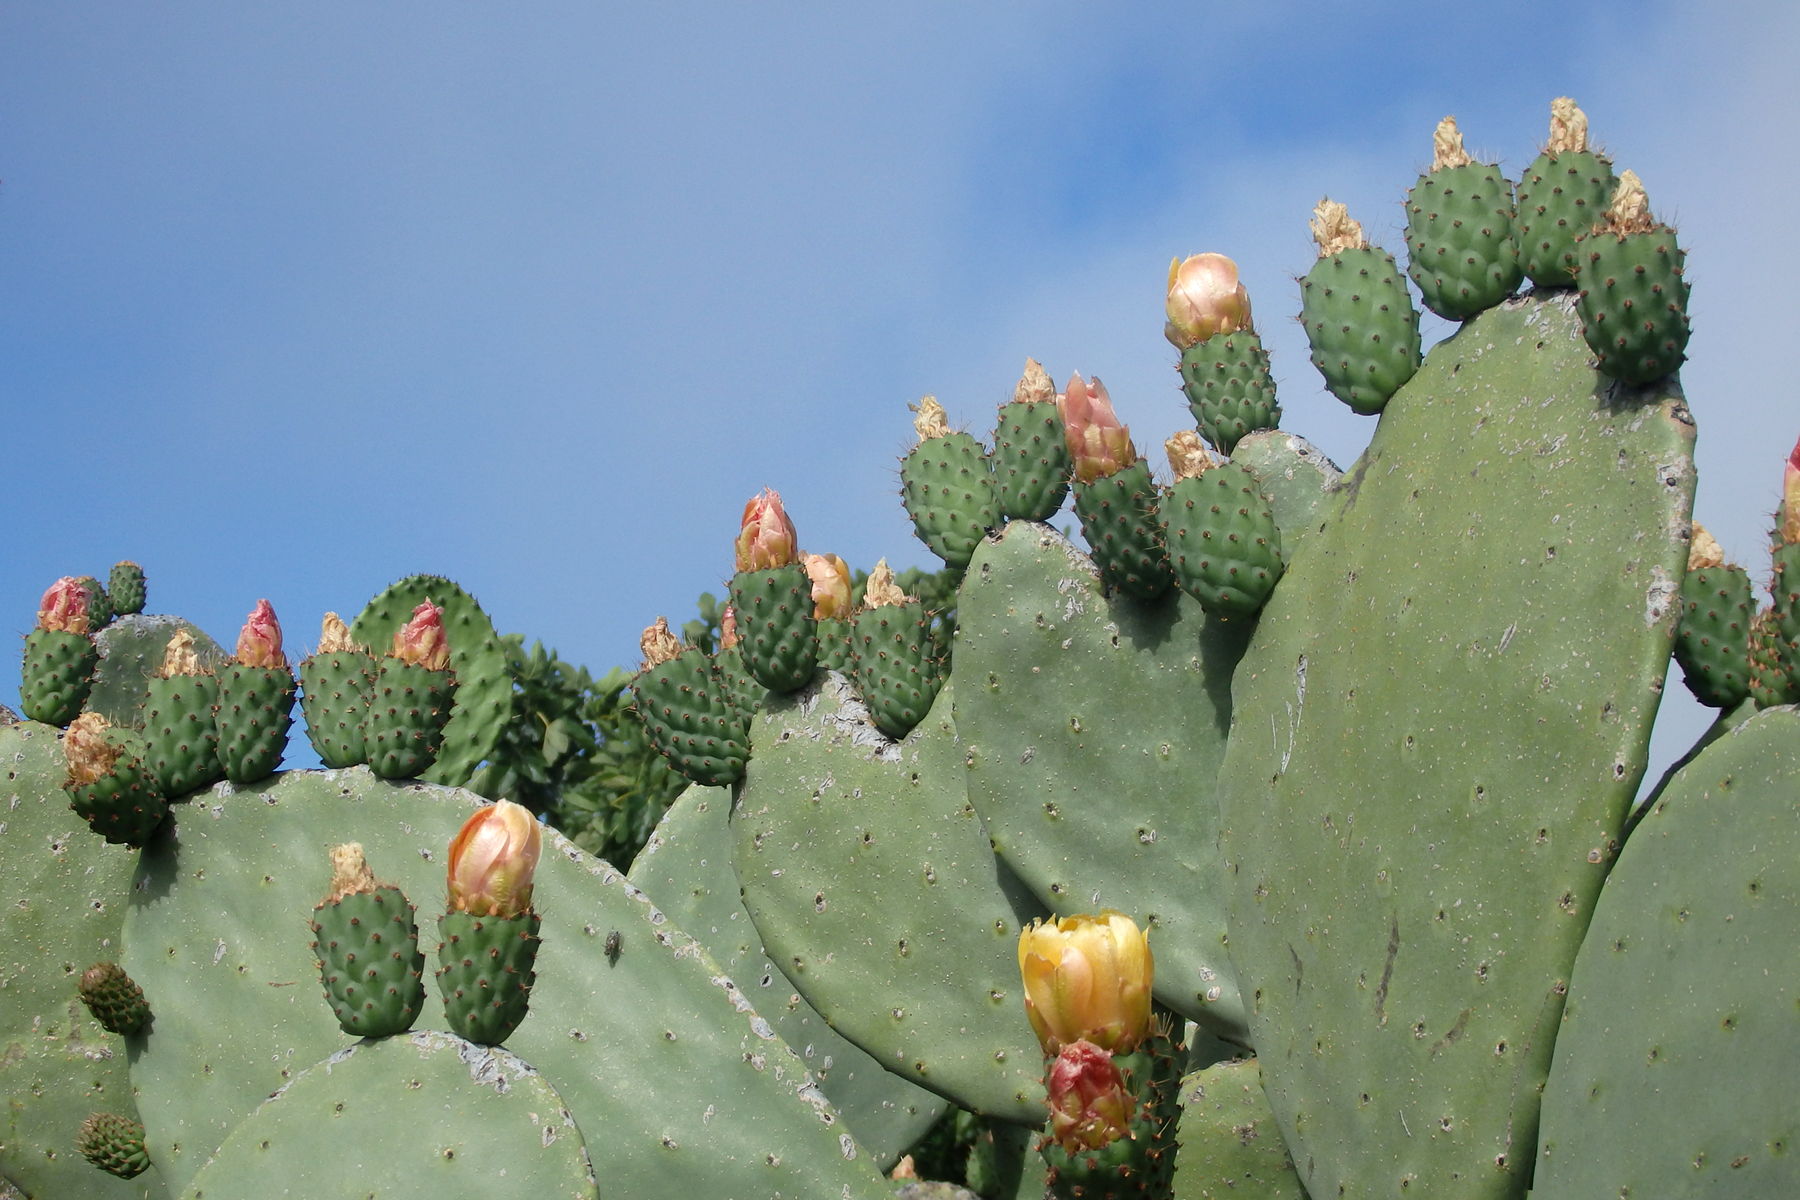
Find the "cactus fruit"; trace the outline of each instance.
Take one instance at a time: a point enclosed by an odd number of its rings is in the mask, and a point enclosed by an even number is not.
[[[950,431],[943,408],[934,397],[926,396],[916,406],[915,428],[920,440],[901,461],[902,499],[919,538],[953,570],[965,569],[974,549],[986,532],[998,524],[993,469],[984,447],[967,432]]]
[[[636,709],[651,743],[683,777],[707,786],[725,786],[742,778],[747,750],[749,711],[742,709],[727,680],[708,657],[695,648],[683,646],[670,630],[666,618],[659,617],[639,639],[645,662],[631,685]],[[735,644],[720,652],[736,654]]]
[[[1231,258],[1210,252],[1171,262],[1167,292],[1165,336],[1182,352],[1178,368],[1197,429],[1221,453],[1230,454],[1239,439],[1251,432],[1277,426],[1281,413],[1270,371],[1270,358],[1252,326],[1250,300]]]
[[[218,704],[214,715],[220,762],[226,778],[237,784],[253,783],[273,773],[283,758],[298,686],[282,647],[282,631],[268,600],[259,600],[239,636],[235,658],[224,665],[218,673]]]
[[[364,731],[370,770],[384,778],[416,778],[436,761],[452,711],[457,681],[449,666],[450,649],[445,636],[441,609],[427,600],[416,606],[411,620],[394,634],[392,648],[377,664]]]
[[[89,632],[89,595],[74,577],[63,577],[49,587],[40,603],[37,625],[25,640],[20,694],[21,710],[28,719],[54,725],[67,725],[80,711],[90,691],[100,655]]]
[[[1415,373],[1421,362],[1421,338],[1418,315],[1392,256],[1368,243],[1359,224],[1348,216],[1345,206],[1326,198],[1316,206],[1310,226],[1319,250],[1319,258],[1302,281],[1302,318],[1314,363],[1332,394],[1360,415],[1378,414],[1395,392]]]
[[[883,558],[869,577],[862,608],[850,619],[855,682],[877,728],[888,737],[899,741],[923,719],[938,694],[945,672],[937,658],[928,617],[919,601],[903,592],[895,583],[893,574]]]
[[[351,843],[331,847],[332,877],[328,893],[315,908],[310,927],[316,939],[313,943],[326,996],[343,1031],[354,1037],[386,1037],[407,1031],[418,1016],[424,999],[423,962],[413,907],[398,887],[378,882],[367,865],[361,844]]]
[[[146,762],[148,749],[143,739],[130,730],[110,727],[101,715],[87,712],[72,722],[64,742],[69,772],[64,787],[70,798],[70,807],[110,843],[140,847],[163,821],[169,808],[156,774]]]
[[[1460,321],[1500,302],[1516,289],[1522,277],[1515,237],[1512,186],[1494,165],[1475,162],[1464,149],[1462,137],[1453,117],[1444,117],[1434,132],[1434,160],[1431,170],[1418,180],[1406,199],[1409,274],[1428,308],[1446,319]]]
[[[534,966],[540,941],[541,918],[531,905],[534,877],[542,846],[542,827],[527,809],[503,800],[476,810],[450,844],[447,869],[449,909],[438,922],[444,939],[440,946],[437,979],[448,1022],[458,1035],[478,1044],[496,1046],[504,1042],[525,1018],[535,977]]]
[[[1167,593],[1175,582],[1162,543],[1157,491],[1148,466],[1136,453],[1128,429],[1117,418],[1105,388],[1097,376],[1089,383],[1076,373],[1058,398],[1074,472],[1073,503],[1094,560],[1107,587],[1143,601],[1154,601]]]
[[[819,669],[850,672],[853,660],[849,620],[854,608],[851,570],[840,556],[827,554],[806,554],[802,560],[811,581],[814,617],[816,622]],[[747,712],[754,712],[753,704],[745,707]]]
[[[1155,1200],[1170,1197],[1176,1165],[1176,1127],[1181,1059],[1178,1046],[1164,1029],[1155,1033],[1129,1052],[1109,1053],[1081,1040],[1065,1047],[1051,1062],[1046,1079],[1051,1108],[1050,1132],[1039,1145],[1048,1168],[1046,1200]]]
[[[147,594],[145,576],[142,568],[135,562],[125,560],[114,565],[111,570],[106,588],[116,615],[134,615],[142,612],[146,604]]]
[[[181,629],[168,642],[161,666],[148,682],[144,710],[144,737],[148,750],[147,762],[154,771],[163,794],[173,800],[218,781],[225,773],[218,754],[218,735],[213,714],[219,695],[217,676],[198,657],[193,639]]]
[[[808,683],[817,669],[818,651],[811,578],[800,560],[794,527],[774,489],[766,489],[746,503],[735,548],[736,571],[729,588],[729,602],[739,624],[739,651],[749,675],[771,692],[794,692]]]
[[[1734,708],[1748,696],[1748,659],[1750,627],[1754,612],[1751,581],[1745,568],[1726,563],[1717,542],[1696,522],[1681,594],[1682,613],[1673,654],[1683,669],[1687,686],[1702,704],[1724,709]]]
[[[335,612],[327,612],[323,618],[320,642],[315,653],[300,663],[301,703],[307,734],[323,765],[332,768],[350,767],[367,762],[366,724],[373,691],[376,663],[368,649],[354,642],[346,625]]]
[[[996,506],[1000,519],[1046,521],[1061,508],[1068,494],[1071,467],[1061,418],[1055,403],[1056,390],[1044,368],[1034,359],[1028,359],[1011,401],[1000,406],[996,424],[992,457]]]
[[[133,1119],[109,1113],[95,1113],[84,1122],[77,1135],[76,1146],[83,1157],[104,1171],[125,1179],[133,1178],[143,1173],[149,1165],[142,1124]]]
[[[1517,234],[1522,270],[1539,287],[1566,287],[1576,282],[1575,244],[1599,221],[1614,192],[1615,182],[1610,160],[1587,147],[1587,118],[1571,99],[1564,97],[1552,101],[1549,138],[1542,153],[1524,170],[1516,191]]]
[[[1179,584],[1210,613],[1226,618],[1253,615],[1266,601],[1284,569],[1279,532],[1255,474],[1240,462],[1214,460],[1194,434],[1172,436],[1167,447],[1176,481],[1162,503],[1169,557]]]
[[[1684,276],[1684,256],[1673,229],[1654,220],[1641,182],[1633,171],[1622,172],[1615,193],[1601,220],[1577,246],[1577,284],[1584,336],[1603,373],[1630,385],[1647,385],[1675,371],[1684,359],[1691,326],[1687,310],[1690,288]]]
[[[98,962],[82,973],[77,984],[78,995],[96,1020],[109,1031],[124,1036],[137,1034],[150,1022],[152,1014],[143,991],[116,962]]]

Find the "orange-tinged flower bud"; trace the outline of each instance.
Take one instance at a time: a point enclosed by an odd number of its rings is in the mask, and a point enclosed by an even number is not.
[[[449,910],[468,913],[480,916],[516,917],[530,910],[534,875],[541,852],[542,826],[525,807],[502,799],[475,811],[450,844],[447,873]]]
[[[1137,456],[1130,439],[1129,429],[1118,420],[1104,386],[1097,377],[1089,383],[1076,373],[1056,400],[1065,426],[1065,435],[1074,466],[1075,479],[1084,483],[1113,474],[1137,461]]]
[[[1779,528],[1782,541],[1786,544],[1800,543],[1800,441],[1797,442],[1786,463],[1784,475],[1783,498],[1779,519]]]
[[[1167,322],[1164,335],[1179,349],[1184,350],[1217,334],[1251,329],[1251,305],[1247,290],[1241,282],[1235,261],[1224,255],[1210,252],[1171,261],[1166,298]]]
[[[254,611],[249,614],[237,642],[236,658],[239,663],[246,666],[286,669],[289,664],[283,649],[281,627],[268,599],[260,599]]]
[[[845,618],[850,615],[852,587],[850,567],[840,556],[826,554],[808,554],[802,559],[810,578],[815,619]]]
[[[75,577],[66,576],[57,580],[42,596],[38,613],[38,626],[45,630],[84,633],[89,632],[88,608],[90,593]]]
[[[1129,1126],[1136,1106],[1109,1051],[1088,1041],[1079,1040],[1062,1047],[1049,1070],[1048,1085],[1052,1138],[1066,1151],[1072,1154],[1085,1150],[1098,1150],[1129,1133]]]
[[[766,489],[745,504],[740,533],[736,541],[736,569],[741,572],[791,565],[797,561],[797,538],[794,526],[784,510],[779,494],[772,489]]]
[[[1150,1031],[1153,960],[1145,935],[1130,918],[1112,909],[1095,916],[1080,915],[1033,923],[1022,931],[1018,951],[1027,1015],[1046,1053],[1053,1053],[1074,1041],[1087,1040],[1110,1052],[1127,1053],[1134,1049]]]
[[[427,600],[417,606],[408,622],[394,635],[390,656],[410,664],[421,666],[429,670],[445,670],[449,664],[449,649],[442,621],[442,609]]]

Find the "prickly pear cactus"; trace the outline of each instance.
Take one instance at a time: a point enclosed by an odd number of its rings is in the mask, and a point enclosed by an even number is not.
[[[1271,1105],[1312,1195],[1371,1196],[1422,1183],[1435,1196],[1515,1196],[1530,1169],[1537,1102],[1572,962],[1638,780],[1672,642],[1692,494],[1691,428],[1677,388],[1626,396],[1593,370],[1567,295],[1510,302],[1469,321],[1389,403],[1369,448],[1278,587],[1233,682],[1234,730],[1219,777],[1232,951]]]

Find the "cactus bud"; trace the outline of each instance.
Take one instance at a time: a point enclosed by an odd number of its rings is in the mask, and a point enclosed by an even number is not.
[[[1136,1104],[1126,1088],[1123,1078],[1109,1051],[1082,1039],[1061,1047],[1050,1067],[1047,1085],[1052,1139],[1070,1154],[1100,1149],[1128,1134]]]
[[[1185,260],[1171,259],[1165,303],[1167,318],[1164,335],[1178,349],[1185,350],[1217,334],[1252,330],[1250,299],[1233,260],[1222,254],[1209,252],[1191,256]]]
[[[110,726],[105,717],[96,712],[83,712],[70,723],[64,739],[64,750],[69,780],[74,785],[92,784],[108,774],[123,751],[108,741],[105,735]]]
[[[1722,547],[1700,523],[1693,522],[1687,568],[1691,571],[1715,568],[1723,565],[1726,559]]]
[[[1033,358],[1028,358],[1013,396],[1013,402],[1034,403],[1055,402],[1056,390],[1048,374],[1039,362]]]
[[[914,429],[921,441],[947,436],[950,431],[945,410],[934,396],[928,395],[921,398],[917,405],[908,406],[915,412]]]
[[[736,569],[743,572],[790,565],[797,561],[797,537],[794,526],[784,510],[779,494],[772,489],[766,489],[745,504],[740,533],[736,541]]]
[[[149,1165],[143,1124],[131,1118],[111,1113],[96,1113],[86,1118],[76,1134],[76,1148],[88,1161],[108,1173],[127,1179],[133,1178],[146,1170]]]
[[[439,671],[447,669],[449,662],[449,650],[442,622],[442,609],[427,600],[416,607],[409,621],[395,633],[389,657],[430,670]]]
[[[149,1021],[151,1013],[143,991],[116,962],[104,961],[96,963],[83,972],[77,983],[78,994],[96,1020],[109,1031],[123,1035],[139,1033]]]
[[[1778,530],[1781,541],[1785,544],[1800,544],[1800,440],[1798,440],[1785,465],[1782,502],[1778,516]]]
[[[1165,443],[1165,449],[1176,480],[1198,477],[1206,471],[1221,465],[1224,461],[1208,450],[1198,433],[1192,430],[1185,430],[1172,435]]]
[[[643,656],[642,670],[647,670],[674,659],[684,647],[678,638],[673,634],[665,617],[659,616],[652,625],[646,628],[640,636],[640,649]]]
[[[837,555],[809,554],[802,559],[811,582],[811,592],[816,620],[848,618],[851,607],[851,571],[846,561]]]
[[[84,634],[89,632],[90,624],[88,612],[90,593],[75,577],[66,576],[57,580],[42,596],[38,613],[38,627],[45,630]]]
[[[522,915],[530,910],[534,874],[541,851],[543,829],[528,809],[504,799],[476,810],[450,844],[447,873],[449,911],[507,918]]]
[[[1022,931],[1018,951],[1027,1015],[1045,1051],[1051,1055],[1070,1043],[1085,1040],[1113,1053],[1129,1053],[1150,1032],[1153,961],[1146,936],[1130,918],[1112,909],[1095,916],[1080,915],[1033,923]]]
[[[1096,377],[1090,384],[1076,373],[1056,400],[1065,425],[1065,434],[1077,481],[1087,483],[1114,474],[1136,462],[1137,456],[1130,439],[1129,429],[1118,420],[1103,383]]]
[[[239,636],[236,649],[236,661],[245,666],[285,669],[290,665],[283,649],[281,627],[272,607],[267,599],[260,599],[254,611],[249,614]]]

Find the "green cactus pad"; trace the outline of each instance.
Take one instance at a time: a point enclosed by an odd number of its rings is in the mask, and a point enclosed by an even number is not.
[[[1016,400],[1000,406],[994,437],[995,441],[992,457],[996,508],[1000,518],[1045,522],[1060,510],[1068,494],[1071,466],[1062,418],[1053,402]]]
[[[848,674],[854,662],[849,621],[843,618],[822,618],[817,620],[817,633],[820,670],[833,670]],[[757,686],[756,693],[759,702],[764,690]],[[754,706],[748,706],[747,711],[754,711]]]
[[[1177,1134],[1182,1150],[1173,1193],[1174,1200],[1306,1200],[1306,1194],[1265,1096],[1258,1063],[1252,1058],[1221,1062],[1184,1076],[1181,1083],[1182,1109]]]
[[[1170,561],[1180,586],[1209,612],[1226,618],[1253,615],[1262,608],[1284,569],[1280,535],[1255,473],[1242,464],[1228,461],[1197,476],[1176,481],[1162,505]]]
[[[122,751],[108,772],[92,782],[78,784],[64,780],[63,787],[72,810],[109,843],[136,847],[144,844],[168,816],[169,804],[155,770],[148,763],[149,750],[144,740],[130,730],[113,727],[106,731],[105,742]]]
[[[874,725],[890,738],[900,740],[925,718],[942,684],[945,672],[937,660],[928,617],[919,601],[861,610],[852,618],[853,672],[858,692],[868,706]]]
[[[1576,282],[1576,243],[1600,221],[1617,185],[1609,159],[1590,151],[1565,151],[1556,155],[1546,151],[1526,168],[1518,184],[1516,197],[1517,229],[1521,266],[1535,285],[1542,287],[1566,287]]]
[[[1150,1037],[1129,1054],[1113,1055],[1113,1062],[1138,1106],[1131,1121],[1131,1132],[1100,1149],[1070,1153],[1045,1136],[1039,1149],[1048,1168],[1045,1200],[1129,1200],[1133,1198],[1169,1196],[1176,1169],[1176,1122],[1179,1117],[1180,1066],[1182,1059],[1173,1040],[1165,1034]]]
[[[1306,538],[1266,609],[1232,683],[1233,732],[1218,779],[1231,945],[1271,1106],[1311,1195],[1390,1196],[1411,1185],[1435,1196],[1516,1197],[1529,1176],[1538,1100],[1568,972],[1644,764],[1675,627],[1693,487],[1692,431],[1678,390],[1644,395],[1623,409],[1591,366],[1566,292],[1488,309],[1445,342],[1389,405],[1361,462],[1344,480],[1329,523]]]
[[[536,979],[534,968],[540,942],[541,918],[533,911],[513,917],[479,916],[465,912],[449,912],[440,917],[439,967],[436,976],[448,1023],[458,1035],[481,1045],[499,1045],[508,1038],[528,1014],[530,994]]]
[[[144,740],[147,750],[145,760],[156,777],[161,792],[173,802],[224,777],[224,768],[218,754],[218,735],[213,713],[218,700],[218,679],[211,673],[199,675],[157,676],[148,680],[144,709]]]
[[[465,786],[497,748],[506,723],[512,718],[514,686],[508,658],[491,620],[472,595],[447,578],[431,575],[416,575],[402,579],[371,600],[350,627],[352,638],[381,658],[392,644],[393,635],[407,623],[417,605],[428,599],[440,607],[455,680],[454,703],[434,762],[422,769],[421,779],[448,786]]]
[[[959,600],[955,719],[965,758],[967,789],[998,855],[1041,900],[1062,916],[1116,907],[1146,926],[1157,962],[1156,993],[1164,1004],[1238,1041],[1245,1037],[1244,1008],[1225,947],[1225,894],[1216,847],[1218,819],[1212,781],[1224,754],[1231,713],[1231,677],[1253,623],[1208,618],[1193,599],[1178,594],[1172,604],[1149,607],[1104,595],[1092,563],[1045,525],[1014,523],[976,555]]]
[[[285,753],[297,688],[295,678],[289,668],[248,666],[230,662],[218,674],[219,703],[214,715],[220,761],[225,777],[237,784],[254,783],[276,771]]]
[[[810,579],[803,565],[794,565],[737,573],[730,584],[730,599],[736,613],[740,637],[738,647],[749,674],[772,693],[787,694],[806,686],[816,671],[818,650]]]
[[[139,1033],[151,1019],[151,1011],[143,991],[116,962],[106,961],[95,964],[82,973],[77,982],[77,993],[97,1022],[109,1032],[127,1036]]]
[[[1683,275],[1684,256],[1673,229],[1659,225],[1649,231],[1620,234],[1596,230],[1577,245],[1579,305],[1584,335],[1603,373],[1630,385],[1650,384],[1674,372],[1684,360],[1690,329],[1688,306],[1690,287]]]
[[[529,1197],[533,1200],[597,1200],[595,1163],[564,1097],[539,1070],[507,1051],[477,1046],[440,1031],[419,1031],[409,1036],[356,1044],[305,1070],[267,1100],[236,1129],[193,1180],[183,1200],[227,1200],[272,1194],[284,1179],[308,1196],[377,1197],[381,1200],[438,1200],[461,1196]],[[622,1195],[608,1179],[607,1195]]]
[[[302,661],[299,673],[302,686],[301,704],[308,738],[324,766],[334,768],[353,767],[367,762],[368,750],[365,727],[372,698],[377,663],[373,655],[361,649],[328,653],[319,652]]]
[[[1158,496],[1147,461],[1141,459],[1115,473],[1086,483],[1077,481],[1073,486],[1074,506],[1093,559],[1107,587],[1142,601],[1161,599],[1174,585],[1174,577],[1162,541]]]
[[[792,985],[767,954],[740,895],[736,878],[730,869],[734,840],[728,819],[732,798],[726,789],[691,786],[674,801],[631,866],[629,877],[676,924],[691,931],[782,1038],[799,1052],[827,1098],[836,1107],[858,1142],[884,1171],[916,1143],[948,1107],[946,1100],[884,1069],[879,1062],[835,1031]],[[622,946],[620,955],[636,951]]]
[[[1800,542],[1776,545],[1772,552],[1772,572],[1770,586],[1775,654],[1793,687],[1800,688]]]
[[[919,538],[952,569],[964,568],[980,539],[999,523],[992,466],[981,443],[965,432],[953,432],[923,439],[901,460],[902,499]]]
[[[742,777],[748,746],[749,712],[740,708],[727,680],[698,649],[687,647],[671,659],[643,671],[632,681],[634,707],[653,745],[686,779],[707,786],[730,785]],[[764,690],[756,685],[755,692],[760,696]]]
[[[1229,455],[1243,436],[1259,430],[1274,429],[1282,416],[1271,374],[1269,356],[1255,332],[1217,333],[1184,351],[1178,367],[1186,396],[1199,433],[1223,454]]]
[[[1232,461],[1246,465],[1256,477],[1282,536],[1283,557],[1291,560],[1300,540],[1323,525],[1319,515],[1327,491],[1341,478],[1342,472],[1319,448],[1303,438],[1280,431],[1266,431],[1246,436],[1232,453]]]
[[[327,999],[343,1031],[354,1037],[385,1037],[409,1030],[421,1011],[424,996],[423,961],[413,907],[398,887],[379,886],[326,901],[316,908],[311,926],[321,979]]]
[[[190,622],[177,616],[133,614],[121,617],[94,636],[101,657],[85,710],[99,713],[114,725],[143,729],[143,709],[150,679],[161,667],[169,641],[177,632],[185,631],[193,641],[196,655],[203,668],[216,672],[230,656],[211,637]]]
[[[98,1172],[74,1150],[74,1134],[84,1118],[98,1109],[132,1116],[136,1112],[127,1075],[127,1045],[100,1025],[79,998],[77,982],[86,964],[121,957],[120,933],[136,856],[92,836],[71,812],[62,786],[67,769],[56,728],[32,721],[0,726],[0,853],[7,864],[0,881],[0,1079],[6,1119],[0,1122],[0,1174],[30,1196],[122,1200],[161,1195],[161,1176],[154,1170],[130,1184]]]
[[[385,656],[378,661],[363,731],[369,767],[378,776],[392,779],[424,777],[440,757],[460,683],[452,669],[437,670]]]
[[[100,654],[90,635],[38,628],[30,632],[25,638],[20,693],[21,710],[28,720],[64,727],[80,713],[90,691]]]
[[[828,676],[814,691],[772,701],[752,724],[752,755],[732,819],[737,877],[763,943],[797,989],[840,1032],[896,1073],[976,1111],[1035,1126],[1042,1121],[1041,1055],[1023,1012],[1016,943],[1025,920],[1006,891],[985,830],[964,795],[962,753],[949,719],[952,687],[946,684],[928,718],[901,743],[879,737],[841,676]]]
[[[1800,976],[1794,969],[1794,930],[1800,926],[1800,712],[1785,709],[1760,713],[1711,745],[1677,774],[1626,843],[1596,906],[1587,938],[1576,961],[1544,1099],[1533,1200],[1584,1200],[1601,1196],[1779,1197],[1800,1195],[1800,1115],[1792,1100],[1793,1065],[1800,1053]]]
[[[147,596],[146,580],[142,568],[133,561],[121,561],[112,567],[106,589],[116,614],[120,616],[140,614],[145,607]]]
[[[1302,315],[1313,362],[1331,393],[1360,415],[1378,414],[1399,388],[1411,378],[1422,362],[1419,318],[1393,257],[1379,248],[1363,246],[1319,258],[1302,282]]]
[[[1749,573],[1739,566],[1726,566],[1688,570],[1682,585],[1680,623],[1674,648],[1675,659],[1682,666],[1687,687],[1703,705],[1728,709],[1740,704],[1749,693],[1749,631],[1755,610]]]
[[[431,784],[385,782],[361,769],[284,773],[262,783],[213,793],[206,806],[146,848],[133,887],[121,962],[152,996],[181,996],[181,1003],[163,1011],[131,1068],[153,1156],[174,1194],[183,1194],[206,1159],[270,1095],[307,1067],[343,1049],[344,1036],[319,996],[317,964],[303,926],[319,897],[318,859],[328,845],[354,838],[393,884],[414,897],[443,894],[446,847],[482,798]],[[540,972],[528,1018],[507,1042],[513,1053],[539,1066],[583,1128],[607,1131],[589,1149],[611,1195],[887,1197],[867,1155],[856,1150],[797,1056],[771,1031],[714,961],[609,867],[547,829],[535,885],[554,968]],[[420,1027],[444,1029],[443,1005],[428,987]],[[624,952],[611,962],[602,947],[611,931],[621,930]],[[669,1080],[702,1080],[705,1087],[670,1087]]]
[[[1429,309],[1448,320],[1462,321],[1510,296],[1523,278],[1515,236],[1512,185],[1493,165],[1472,162],[1459,166],[1438,168],[1421,177],[1409,193],[1405,205],[1407,220],[1408,273]]]
[[[135,1119],[111,1113],[95,1113],[84,1121],[77,1134],[76,1147],[80,1154],[96,1167],[122,1179],[131,1179],[143,1173],[150,1165],[145,1146],[143,1126]]]

